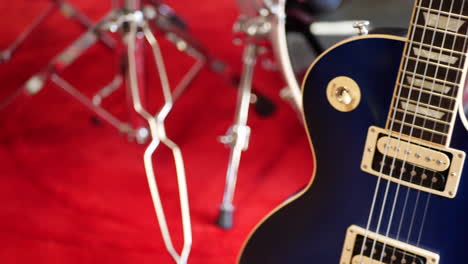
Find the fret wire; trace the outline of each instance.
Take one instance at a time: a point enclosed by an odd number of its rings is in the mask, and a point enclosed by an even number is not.
[[[468,19],[468,16],[462,15],[462,14],[447,12],[448,11],[438,10],[422,6],[420,8],[428,11],[431,12],[435,13],[439,13],[443,15],[454,17],[466,19]]]
[[[458,107],[462,108],[462,99],[461,99],[463,92],[463,90],[465,83],[462,83],[462,81],[466,75],[467,68],[468,64],[466,60],[462,60],[464,61],[460,61],[459,65],[463,67],[463,71],[460,80],[460,85],[457,90],[452,90],[451,95],[456,97],[460,96],[460,101],[459,101],[461,105]],[[462,51],[465,52],[465,56],[468,55],[467,42],[467,38],[463,38],[463,40]],[[446,120],[450,120],[453,125],[456,121],[456,114],[455,114],[450,118],[452,119],[448,119],[448,115],[446,119]],[[461,8],[461,14],[465,14],[463,9],[465,6],[466,0],[461,0],[465,2],[463,2]],[[456,44],[457,39],[455,36],[452,49]],[[450,144],[450,136],[447,136],[447,144]],[[450,130],[449,129],[450,135],[453,131],[453,127],[452,126]],[[465,20],[463,24],[462,25],[466,26],[467,21]],[[468,35],[468,29],[466,30],[465,31],[465,35]],[[457,108],[457,102],[455,102],[454,107]],[[457,75],[456,79],[458,79],[458,72]],[[447,75],[446,78],[447,80]]]
[[[417,109],[414,108],[414,104],[415,103],[403,101],[400,105],[396,105],[392,108],[395,110],[396,109],[401,111],[397,111],[395,118],[398,119],[403,120],[409,120],[409,115],[413,115],[415,117],[413,117],[416,123],[418,123],[417,117],[418,118],[419,116],[419,119],[424,119],[426,123],[427,122],[431,121],[438,124],[439,125],[447,126],[449,125],[445,122],[435,121],[438,120],[442,120],[443,115],[447,115],[451,116],[451,114],[447,112],[442,112],[437,110],[422,106]],[[439,116],[435,115],[434,117],[431,113],[425,111],[435,111],[439,113],[438,115],[442,114],[442,116]],[[407,115],[399,116],[400,114],[404,114],[405,109],[407,111]]]
[[[465,53],[467,52],[466,48],[466,44],[467,40],[466,33],[464,34],[465,36],[461,35],[461,40],[465,43],[459,47],[458,43],[460,35],[458,32],[463,28],[463,24],[467,22],[464,18],[464,6],[466,2],[465,0],[461,0],[462,4],[460,8],[460,15],[455,17],[459,17],[457,24],[461,24],[456,28],[452,28],[452,31],[456,31],[456,34],[452,34],[448,32],[448,28],[445,28],[445,32],[441,46],[443,46],[447,36],[454,36],[452,42],[453,40],[451,50],[456,49],[461,51]],[[459,86],[450,92],[451,95],[457,97],[456,95],[460,93],[463,88],[462,86],[461,79],[463,79],[463,72],[459,82]],[[462,72],[467,70],[464,66],[466,66],[466,54],[465,57],[462,56],[458,63],[458,68],[462,67]],[[455,15],[451,14],[454,13],[453,9],[455,1],[452,0],[450,7],[449,15],[447,17],[448,21]],[[450,115],[443,118],[446,120],[450,120],[452,125],[454,122],[456,117],[456,113],[450,117],[452,118],[449,119]],[[456,104],[450,103],[450,108],[457,108],[457,102]],[[449,76],[449,71],[445,71],[445,81]],[[457,71],[456,78],[455,76],[455,81],[458,80],[460,72]],[[444,143],[448,144],[450,141],[449,135]],[[441,106],[442,102],[440,100],[438,106]],[[431,142],[434,138],[434,135],[431,136]],[[436,33],[433,33],[433,36],[437,36]],[[449,56],[453,56],[452,52]],[[438,62],[440,64],[440,56]],[[450,134],[453,130],[449,130]],[[441,0],[441,7],[443,3]],[[437,77],[437,70],[435,74]],[[437,30],[433,32],[436,32],[439,30]],[[435,125],[432,127],[435,128]]]
[[[437,0],[434,1],[430,0],[423,0],[421,1],[420,2],[422,7],[430,8],[440,10],[447,10],[447,12],[451,12],[464,13],[464,11],[468,11],[465,6],[461,6],[464,4],[460,3],[464,0],[453,0],[454,3],[451,2],[451,0],[441,0],[443,1]]]
[[[423,90],[415,88],[411,88],[410,86],[406,85],[403,88],[401,97],[406,98],[417,100],[423,103],[442,106],[442,108],[447,108],[453,104],[453,102],[456,102],[456,98],[446,98],[439,96],[434,95]],[[418,98],[416,97],[420,97],[420,99],[415,99],[413,98]]]
[[[442,30],[434,27],[428,26],[420,26],[422,25],[412,23],[414,28],[415,27],[425,30],[430,30],[441,33],[458,37],[458,38],[467,39],[468,39],[468,36],[454,32],[449,31],[445,30]]]
[[[405,71],[401,70],[398,72],[402,73],[406,73],[411,75],[412,76],[416,77],[425,78],[431,80],[435,80],[437,82],[441,82],[439,83],[450,85],[458,88],[459,84],[454,83],[449,81],[443,80],[436,78],[428,76],[425,76],[417,73],[411,72],[407,70]]]
[[[415,66],[409,68],[400,66],[396,90],[394,96],[397,100],[390,106],[389,121],[396,122],[406,135],[413,129],[417,129],[412,136],[416,137],[420,136],[424,140],[428,140],[435,143],[445,144],[449,141],[447,132],[451,132],[457,109],[445,109],[448,108],[456,108],[456,98],[452,96],[459,93],[462,85],[457,82],[459,76],[465,69],[460,69],[460,65],[467,65],[468,55],[465,50],[468,36],[459,31],[467,25],[457,28],[446,29],[440,25],[422,25],[420,18],[410,22],[409,32],[414,36],[407,40],[407,48],[403,55],[403,59]],[[452,6],[448,12],[441,10],[435,10],[433,5],[426,6],[423,0],[417,6],[419,14],[426,13],[430,16],[447,16],[448,21],[458,18],[466,24],[468,18],[462,9],[461,14],[452,14]],[[417,88],[412,85],[407,85],[408,78],[414,80],[418,78],[423,80]],[[422,69],[419,62],[427,69],[437,67],[432,75],[432,70],[427,73],[419,74]],[[430,48],[427,55],[417,53],[413,47],[421,52]],[[436,85],[440,87],[441,93],[433,90]],[[427,31],[428,38],[432,36],[431,44],[425,36]],[[440,111],[438,115],[434,112],[434,117],[428,115],[433,115],[430,111]],[[439,38],[442,33],[444,40],[441,44]],[[439,76],[440,69],[447,77]],[[445,38],[448,38],[449,46],[445,45]],[[440,60],[445,55],[450,60]],[[447,79],[446,78],[455,74],[457,77]],[[411,100],[416,97],[422,98],[422,102],[418,99]],[[429,90],[430,82],[434,83]],[[418,58],[415,58],[414,53],[418,54]],[[421,112],[417,109],[421,105]],[[452,64],[454,60],[458,63]],[[443,94],[445,90],[448,94]],[[441,115],[443,112],[447,116]],[[441,116],[441,120],[436,119]],[[435,37],[437,41],[433,42]]]
[[[406,135],[417,140],[419,140],[432,143],[441,145],[445,145],[447,143],[448,139],[448,135],[441,135],[433,133],[427,132],[423,130],[416,128],[412,128],[414,129],[412,135],[408,135],[410,134],[411,127],[407,125],[395,122],[396,127],[392,128],[393,131],[398,132],[400,132],[394,129],[401,129],[402,131],[401,133]]]
[[[456,74],[460,71],[457,71],[450,69],[435,66],[428,63],[418,62],[413,60],[409,60],[409,63],[408,70],[414,72],[418,73],[424,76],[425,80],[426,80],[430,77],[434,78],[445,79],[449,80],[452,82],[457,83],[461,82],[460,77],[461,79],[461,74]],[[445,74],[448,73],[448,75]]]
[[[405,57],[411,60],[418,62],[418,61],[421,62],[427,63],[432,65],[446,68],[451,70],[458,71],[463,71],[463,69],[458,68],[451,66],[443,64],[439,64],[435,62],[428,60],[424,58],[422,58],[418,59],[412,56],[408,56],[406,55]]]
[[[461,72],[463,77],[463,73],[466,69],[467,62],[465,61],[467,53],[466,46],[468,35],[467,37],[466,30],[464,36],[462,32],[458,33],[464,26],[463,25],[467,23],[468,17],[464,13],[465,10],[463,9],[465,6],[466,0],[460,0],[464,2],[460,7],[460,12],[459,14],[455,7],[455,11],[453,10],[454,2],[451,3],[450,11],[447,12],[442,10],[437,11],[438,14],[445,14],[449,20],[453,18],[453,19],[458,20],[457,23],[461,23],[456,33],[457,34],[453,34],[446,29],[444,31],[444,40],[449,35],[456,36],[453,39],[452,49],[455,49],[455,47],[459,37],[460,37],[464,43],[461,48],[461,49],[464,54],[459,61],[458,66],[462,67]],[[460,89],[464,87],[460,80],[460,83],[457,88],[453,89],[450,93],[455,99],[460,92]],[[456,112],[457,103],[450,102],[450,108],[454,107]],[[451,117],[452,123],[456,117],[456,113]],[[458,70],[455,79],[457,80],[460,73]],[[447,79],[449,74],[447,70],[445,79]],[[439,101],[439,106],[441,106],[442,101]],[[432,8],[428,8],[430,13],[432,10]],[[453,56],[453,52],[449,56]],[[441,5],[444,1],[442,0]]]
[[[445,133],[447,133],[450,131],[451,127],[450,125],[438,123],[424,118],[419,117],[408,112],[406,116],[402,113],[398,111],[396,113],[396,118],[394,119],[398,120],[403,121],[407,123],[413,123],[413,121],[415,125],[424,127],[438,131]]]
[[[413,127],[430,133],[438,134],[444,136],[448,136],[448,133],[445,133],[431,129],[423,127],[413,124],[399,120],[394,120],[394,122],[396,122],[402,125],[405,125],[409,127]]]
[[[441,64],[440,60],[436,63],[430,61],[431,57],[430,55],[426,60],[412,57],[411,54],[413,44],[418,45],[418,42],[420,47],[425,46],[430,47],[430,53],[435,47],[435,49],[439,48],[432,42],[430,46],[421,42],[425,42],[424,36],[424,32],[432,32],[432,34],[435,38],[437,33],[442,33],[446,36],[452,36],[454,43],[456,42],[459,37],[464,40],[468,39],[468,37],[457,33],[452,33],[447,30],[439,30],[436,26],[432,27],[430,26],[424,25],[424,27],[417,24],[418,20],[416,19],[415,21],[411,21],[410,31],[414,37],[414,35],[418,29],[423,29],[423,34],[420,42],[416,41],[408,40],[407,45],[409,45],[406,51],[403,55],[407,62],[410,60],[417,63],[422,62],[433,67],[442,67],[447,70],[447,74],[453,69],[457,75],[463,70],[449,66],[445,67],[445,65]],[[457,84],[446,80],[438,80],[437,69],[433,77],[429,77],[416,73],[418,70],[418,64],[415,64],[414,69],[412,69],[416,72],[411,73],[406,66],[404,70],[400,65],[399,74],[399,81],[403,81],[399,85],[399,92],[394,95],[397,99],[393,105],[392,103],[391,109],[394,108],[394,114],[388,116],[392,119],[395,117],[395,110],[399,112],[399,102],[406,102],[407,105],[416,103],[416,106],[420,106],[428,108],[426,109],[440,110],[440,111],[448,114],[448,116],[454,114],[449,111],[440,107],[436,107],[430,104],[421,103],[417,101],[409,99],[403,98],[400,96],[402,87],[409,87],[410,91],[406,96],[411,97],[412,93],[412,87],[404,85],[403,80],[408,72],[411,74],[414,79],[418,76],[422,76],[424,80],[433,80],[435,84],[436,81],[453,86],[452,89],[457,89],[459,88]],[[415,133],[420,134],[422,138],[425,130],[426,131],[439,134],[444,136],[441,137],[436,137],[434,140],[434,134],[431,137],[431,141],[447,141],[447,134],[438,132],[438,131],[419,126],[408,122],[403,122],[406,121],[405,116],[402,117],[397,117],[402,119],[403,121],[396,120],[396,122],[401,124],[401,129],[406,129],[405,126],[409,127],[411,129],[416,128],[421,130]],[[407,106],[404,110],[405,115],[409,111],[415,118],[418,116],[422,116],[425,118],[419,118],[418,124],[421,125],[421,120],[423,120],[422,125],[426,124],[427,116],[420,115],[416,107],[415,112],[412,112]],[[440,53],[439,57],[443,55],[443,51],[448,51],[451,55],[452,58],[454,54],[452,49],[446,49],[443,43],[439,49]],[[423,93],[430,94],[430,99],[434,93],[431,90],[431,93],[424,91],[424,84],[422,84],[422,89],[418,89],[420,97]],[[458,61],[463,61],[465,54],[456,52],[461,57],[456,59],[460,60]],[[433,126],[438,128],[441,130],[446,131],[447,128],[444,125],[443,127]],[[423,7],[423,2],[421,2],[418,13]],[[438,100],[443,100],[444,96],[440,96]],[[441,123],[433,119],[435,121],[434,124]],[[428,103],[434,102],[429,100]],[[451,97],[450,100],[454,100]],[[450,124],[449,126],[449,132],[450,130]]]
[[[411,140],[416,134],[413,133],[415,125],[414,126],[415,121],[415,117],[413,120],[413,124],[410,125],[411,129],[409,134]],[[392,210],[388,226],[386,235],[388,235],[390,231],[390,226],[392,222],[393,218],[393,208]],[[408,56],[411,54],[411,50],[410,46],[405,46],[407,47],[404,56]],[[400,185],[398,185],[398,186],[393,203],[395,206],[395,204],[398,200],[398,192]],[[423,4],[422,0],[419,4],[418,16],[414,19],[417,20],[421,12],[421,8]],[[401,121],[400,133],[404,131],[405,125]],[[422,130],[420,134],[420,139],[424,141],[424,130]],[[399,89],[398,97],[400,96],[403,89],[402,88],[403,83],[401,83],[401,85]],[[402,71],[406,72],[408,63],[408,57],[406,57],[406,65],[404,70]],[[406,116],[407,111],[409,107],[406,107],[405,112],[405,113],[402,119],[404,120]],[[404,77],[403,73],[399,78],[400,81],[402,81]],[[410,29],[414,31],[413,32],[413,37],[411,38],[414,38],[414,33],[416,32],[416,28]],[[403,222],[403,220],[401,220],[398,228],[399,230]],[[375,243],[374,243],[371,250],[371,256],[374,249],[374,247]],[[380,257],[380,261],[383,261],[383,254],[381,254]],[[431,140],[432,142],[434,138],[434,134],[431,134]],[[418,3],[416,0],[415,8],[418,8]],[[414,71],[417,71],[417,63],[415,67],[414,66]],[[442,141],[446,141],[442,135],[441,140]],[[383,252],[385,252],[385,243],[382,251]],[[398,106],[398,100],[395,101],[396,106]],[[386,197],[387,193],[386,192],[384,199],[386,203]],[[405,165],[406,161],[405,159],[402,164]],[[400,175],[400,179],[402,177],[403,173],[403,171]],[[424,33],[422,39],[422,41],[424,41]],[[388,191],[388,187],[389,185],[387,183],[387,190],[385,191]],[[384,202],[383,204],[383,208],[385,207],[385,203]],[[379,223],[380,225],[381,218],[379,218]],[[409,95],[411,98],[411,89]],[[418,106],[416,106],[416,110],[418,110]],[[431,0],[430,7],[431,7],[432,2]],[[437,73],[436,72],[435,77],[437,77]],[[398,230],[398,237],[400,232]],[[415,79],[413,77],[413,83]],[[405,202],[405,208],[406,206],[406,200]],[[410,234],[407,238],[409,239]],[[361,255],[362,253],[363,249],[362,251],[361,249]],[[419,53],[418,58],[420,57]],[[396,99],[400,99],[402,98],[398,98]],[[393,125],[392,123],[392,127],[393,129]],[[378,234],[378,230],[377,228],[377,232]],[[399,72],[401,69],[400,67]],[[363,246],[365,243],[364,241]],[[423,81],[424,83],[424,78]],[[421,92],[420,95],[421,97]],[[394,119],[393,122],[395,121]],[[425,121],[424,124],[426,123]],[[385,160],[385,155],[384,158]],[[382,169],[383,165],[381,168]],[[418,243],[419,245],[419,240]]]
[[[420,118],[425,119],[442,124],[450,126],[452,126],[453,125],[449,122],[442,120],[437,119],[429,116],[420,114],[415,112],[411,112],[410,114],[416,116]],[[393,105],[391,108],[391,110],[403,113],[406,111],[404,110],[399,108],[395,108]]]
[[[450,1],[442,0],[444,1],[437,0],[435,1],[423,0],[419,3],[421,3],[420,7],[431,8],[436,10],[447,11],[445,12],[467,14],[468,9],[465,5],[465,4],[464,0],[454,0]]]
[[[418,42],[426,43],[434,48],[444,48],[449,50],[453,50],[457,51],[461,53],[466,53],[462,44],[463,40],[466,40],[450,34],[446,34],[436,31],[429,29],[427,31],[420,28],[410,28],[415,31],[415,37],[411,40]],[[446,41],[444,44],[441,40],[445,35]],[[431,39],[431,35],[435,37],[435,38],[433,43]]]
[[[422,92],[435,95],[441,97],[446,98],[444,99],[456,100],[456,98],[448,95],[437,93],[428,89],[426,91],[426,89],[415,86],[411,87],[410,85],[404,84],[403,83],[403,87],[408,88],[406,89],[411,89],[420,92]]]
[[[407,42],[412,42],[412,43],[417,45],[426,47],[431,48],[431,45],[432,47],[448,53],[453,53],[457,55],[460,55],[466,57],[467,55],[466,53],[455,50],[451,50],[443,47],[435,46],[420,42],[418,41],[407,40]]]
[[[408,98],[400,97],[400,100],[404,100],[408,103],[419,104],[419,105],[427,108],[431,108],[431,110],[441,111],[446,113],[449,114],[453,114],[455,113],[457,109],[453,110],[451,110],[432,105],[419,102]]]

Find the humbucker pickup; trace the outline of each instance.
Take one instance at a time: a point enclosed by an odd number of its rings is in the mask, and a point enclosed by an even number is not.
[[[437,145],[430,145],[420,140],[401,135],[401,139],[396,137],[396,132],[392,132],[392,136],[387,130],[372,126],[369,129],[366,141],[363,157],[361,164],[361,169],[370,174],[416,189],[450,198],[454,198],[457,192],[464,163],[466,154],[461,151]]]
[[[341,257],[339,264],[425,264],[438,264],[440,258],[438,254],[386,237],[366,230],[357,226],[353,225],[348,228]]]

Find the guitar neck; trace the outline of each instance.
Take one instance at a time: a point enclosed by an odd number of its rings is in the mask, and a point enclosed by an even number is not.
[[[413,16],[410,24],[408,41],[403,56],[392,104],[387,122],[387,129],[439,145],[449,145],[452,132],[463,89],[462,83],[465,79],[467,70],[468,23],[468,0],[416,0]]]

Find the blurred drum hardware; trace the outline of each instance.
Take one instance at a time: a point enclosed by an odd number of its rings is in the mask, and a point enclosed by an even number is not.
[[[243,67],[239,87],[234,125],[229,128],[227,135],[220,137],[220,141],[226,145],[231,147],[226,179],[226,184],[224,192],[223,199],[217,221],[218,226],[227,229],[232,227],[233,221],[233,212],[234,208],[232,203],[240,160],[241,152],[246,150],[248,146],[250,134],[250,128],[247,124],[250,100],[255,99],[251,94],[254,71],[258,55],[266,52],[268,41],[272,33],[273,24],[278,23],[283,12],[278,12],[276,4],[269,6],[264,6],[256,1],[247,0],[238,2],[242,14],[234,24],[233,30],[236,35],[235,43],[239,43],[243,42],[245,45],[242,58]],[[248,7],[244,10],[243,11],[243,7]]]
[[[242,151],[247,150],[250,136],[250,128],[247,124],[249,105],[249,101],[256,101],[256,96],[252,96],[251,92],[255,66],[259,56],[271,51],[276,61],[271,62],[264,56],[260,57],[264,67],[279,69],[286,83],[286,87],[280,91],[280,96],[291,103],[292,107],[300,114],[302,107],[302,97],[299,83],[306,68],[314,58],[322,52],[323,48],[316,36],[311,30],[311,26],[315,23],[314,16],[320,12],[331,11],[340,4],[342,0],[320,0],[298,1],[274,0],[237,0],[240,15],[233,28],[235,35],[234,44],[245,44],[243,56],[243,69],[238,94],[237,105],[234,124],[230,127],[226,135],[221,137],[220,141],[231,148],[226,177],[226,183],[217,223],[221,227],[225,229],[231,228],[233,224],[233,213],[234,209],[233,202],[238,170]],[[349,27],[345,33],[351,35],[367,32],[368,21],[347,21],[345,22],[335,22]],[[287,38],[290,32],[300,33],[307,41],[306,50],[291,48],[291,43]],[[335,35],[343,34],[342,27],[338,27],[338,32],[332,23],[328,23],[325,30],[321,30],[320,26],[316,27],[322,34]],[[291,56],[303,56],[307,62],[302,68],[292,64]],[[278,67],[272,66],[277,63]]]
[[[51,2],[47,9],[37,16],[31,24],[4,50],[0,51],[0,63],[4,63],[8,62],[21,45],[22,45],[31,34],[31,33],[37,29],[40,24],[41,24],[57,10],[61,12],[64,17],[74,20],[87,29],[92,26],[92,21],[84,14],[67,1],[59,0],[48,0]],[[105,44],[107,46],[113,49],[116,45],[115,40],[105,35],[99,37]]]
[[[174,102],[200,70],[205,62],[203,55],[187,49],[189,44],[182,39],[173,39],[180,49],[192,52],[192,56],[198,57],[198,61],[188,73],[185,80],[172,93],[162,53],[157,40],[150,27],[149,22],[159,16],[156,9],[152,6],[142,6],[140,1],[132,1],[126,1],[126,12],[122,20],[114,20],[107,25],[114,30],[121,29],[127,34],[128,80],[133,106],[135,110],[148,124],[151,141],[144,154],[144,166],[153,203],[161,233],[167,250],[176,264],[186,264],[191,250],[192,238],[191,223],[184,163],[181,151],[177,144],[168,138],[165,127],[165,120],[172,109]],[[161,143],[171,150],[175,164],[177,178],[183,234],[183,247],[180,253],[174,248],[161,200],[156,180],[153,164],[153,154]],[[150,113],[143,101],[142,95],[141,62],[141,48],[145,40],[150,44],[159,76],[164,99],[164,103],[160,110],[155,114]]]
[[[49,0],[53,3],[41,14],[35,20],[10,46],[1,52],[1,62],[7,63],[12,55],[37,27],[58,8],[68,17],[75,19],[87,27],[87,31],[60,53],[51,60],[44,69],[34,75],[26,81],[24,85],[0,102],[0,110],[20,96],[27,98],[41,91],[47,80],[51,81],[96,114],[99,119],[92,119],[97,121],[101,119],[113,126],[121,133],[127,135],[129,139],[135,139],[140,143],[145,143],[149,136],[148,128],[144,124],[139,117],[135,117],[133,106],[129,104],[128,111],[132,119],[128,121],[122,121],[101,106],[102,101],[110,96],[124,84],[127,70],[125,61],[116,63],[117,73],[113,80],[103,87],[90,99],[69,83],[58,76],[89,48],[100,40],[115,52],[121,60],[126,60],[125,49],[112,35],[122,23],[126,24],[125,16],[128,11],[122,6],[122,0],[112,0],[112,9],[100,20],[94,24],[83,14],[67,2],[58,0]],[[176,46],[178,50],[185,53],[196,60],[196,62],[174,89],[174,100],[180,96],[204,65],[208,66],[210,70],[219,75],[232,84],[237,85],[240,77],[222,61],[210,55],[191,35],[185,22],[167,5],[158,0],[143,0],[146,4],[142,10],[145,20],[168,40]],[[260,115],[267,115],[274,111],[274,104],[267,98],[255,91],[256,98],[255,109]],[[138,67],[144,67],[144,59],[142,55],[137,60]],[[143,78],[140,83],[142,93],[145,91]],[[141,51],[137,48],[139,54],[143,52],[143,45]],[[143,75],[144,69],[137,71]],[[130,98],[130,94],[127,90],[127,97]]]
[[[33,23],[28,26],[7,48],[0,51],[0,63],[6,63],[11,60],[13,56],[32,33],[48,18],[57,10],[58,10],[67,18],[75,20],[87,30],[91,30],[93,26],[93,22],[84,14],[68,2],[59,0],[50,0],[51,2],[47,9],[45,10],[34,19]],[[32,95],[36,93],[35,89],[37,88],[32,82],[29,92],[24,90],[28,87],[21,87],[11,94],[11,95],[0,101],[0,109],[4,108],[20,95],[23,94],[27,96]],[[111,37],[105,34],[98,36],[98,37],[109,49],[115,49],[117,45],[116,41]],[[63,52],[64,55],[71,54],[72,50],[68,52]],[[103,91],[110,90],[108,89],[103,89]],[[111,84],[115,84],[114,80]],[[116,80],[120,80],[117,77]]]
[[[184,164],[181,150],[173,141],[168,138],[165,129],[164,122],[171,110],[173,105],[204,66],[208,65],[212,71],[233,82],[237,79],[222,62],[207,53],[200,44],[191,37],[186,25],[171,8],[158,0],[129,0],[117,1],[113,0],[113,9],[95,24],[89,26],[86,32],[53,59],[49,63],[43,70],[35,74],[6,101],[0,107],[5,105],[20,95],[29,97],[41,91],[48,80],[55,84],[121,132],[141,143],[151,140],[144,154],[144,164],[150,191],[160,230],[167,250],[177,264],[187,264],[192,242],[191,225]],[[65,69],[101,38],[111,47],[115,46],[115,50],[121,58],[120,71],[111,83],[97,92],[91,100],[59,75]],[[173,155],[177,177],[183,232],[183,239],[184,243],[180,253],[174,248],[159,194],[152,160],[153,154],[161,143],[170,149]],[[166,71],[164,59],[153,29],[160,33],[180,51],[185,53],[196,61],[174,89],[171,89]],[[164,103],[160,110],[154,114],[149,112],[145,90],[144,65],[144,51],[147,41],[153,55],[161,85]],[[123,122],[102,107],[100,103],[117,89],[121,87],[123,83],[127,86],[126,94],[129,102],[129,112],[133,114],[134,120],[127,122]],[[43,20],[52,11],[48,10],[37,19],[36,24]],[[5,54],[11,54],[20,44],[12,44]],[[22,43],[29,33],[25,33],[14,43]],[[264,104],[268,105],[268,100],[259,96]]]

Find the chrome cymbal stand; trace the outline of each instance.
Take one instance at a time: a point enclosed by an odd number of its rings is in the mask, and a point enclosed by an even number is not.
[[[224,229],[230,229],[233,224],[233,214],[234,210],[233,199],[236,186],[238,170],[242,151],[247,150],[249,142],[250,129],[247,125],[248,112],[249,108],[248,102],[256,98],[251,94],[251,90],[254,68],[257,60],[257,56],[271,50],[280,64],[284,79],[289,85],[280,91],[280,96],[291,104],[292,108],[300,115],[302,107],[302,95],[298,85],[292,85],[297,82],[292,68],[285,67],[285,61],[290,61],[286,44],[286,27],[285,0],[238,0],[240,11],[246,15],[241,15],[234,25],[234,32],[240,36],[234,40],[236,44],[245,43],[243,58],[243,69],[239,91],[234,125],[229,128],[226,136],[221,137],[220,141],[231,148],[226,178],[224,193],[217,221],[218,226]],[[367,32],[368,21],[359,21],[354,24],[346,24],[352,29],[353,27],[363,34]],[[264,66],[268,59],[262,61]],[[274,65],[275,61],[269,63]]]
[[[102,91],[98,92],[99,96],[95,96],[94,100],[91,100],[65,80],[58,75],[72,64],[80,56],[100,39],[100,36],[107,36],[115,42],[110,36],[107,31],[100,29],[118,13],[114,9],[102,19],[94,25],[88,28],[89,29],[70,45],[52,59],[45,68],[32,76],[20,87],[11,95],[0,104],[0,109],[11,103],[15,98],[20,97],[27,99],[41,91],[44,87],[48,80],[52,81],[56,85],[95,113],[104,120],[114,126],[120,131],[126,133],[130,133],[132,129],[130,125],[121,121],[99,105],[102,100],[107,94]],[[121,77],[117,76],[110,84],[106,86],[103,90],[115,90],[115,86],[121,85]]]
[[[236,111],[234,125],[230,127],[226,135],[220,138],[220,141],[231,148],[227,172],[225,189],[221,206],[217,222],[218,226],[227,229],[231,228],[233,224],[233,213],[234,209],[233,202],[238,170],[242,151],[247,150],[249,142],[250,132],[250,128],[247,124],[248,115],[250,102],[253,98],[252,93],[252,83],[254,71],[258,56],[266,51],[265,45],[271,29],[270,17],[270,13],[262,11],[258,17],[248,18],[240,16],[234,26],[234,32],[239,36],[236,42],[245,44],[242,60],[243,64],[241,79],[239,86]]]
[[[5,49],[2,51],[0,51],[0,63],[5,63],[9,61],[14,54],[18,49],[38,26],[51,16],[55,10],[58,10],[67,18],[74,20],[87,29],[92,26],[92,21],[84,14],[76,8],[71,4],[66,1],[60,0],[50,0],[51,2],[47,9],[38,15],[32,23]],[[104,35],[100,36],[101,40],[107,47],[114,48],[116,44],[114,39],[113,39],[108,36]]]
[[[145,143],[149,136],[149,132],[145,122],[132,123],[135,120],[122,121],[101,106],[102,101],[119,88],[126,81],[127,63],[122,64],[120,71],[110,83],[98,91],[91,99],[85,96],[75,87],[58,75],[68,67],[104,35],[117,43],[121,41],[115,41],[110,34],[119,30],[122,23],[127,20],[126,16],[132,9],[127,8],[135,1],[125,1],[125,5],[119,0],[112,0],[114,9],[93,25],[68,47],[50,61],[45,68],[28,79],[23,86],[19,88],[11,95],[0,103],[0,109],[4,107],[20,96],[29,98],[42,90],[47,81],[50,80],[56,85],[88,108],[100,118],[108,123],[124,134],[140,143]],[[148,25],[155,29],[178,48],[182,52],[195,59],[195,63],[175,87],[173,97],[178,98],[185,90],[198,73],[205,65],[218,74],[224,75],[224,64],[207,53],[200,44],[195,41],[184,27],[173,10],[159,0],[150,0],[141,8],[137,9],[144,13],[144,18]],[[146,101],[144,94],[144,71],[143,67],[144,55],[139,43],[137,49],[137,59],[139,87],[142,101]],[[133,104],[130,102],[128,110],[133,119],[141,119],[134,116]],[[127,57],[126,48],[121,48],[122,59]],[[129,89],[126,94],[131,102]]]
[[[188,259],[192,243],[192,239],[190,215],[183,158],[180,147],[167,137],[164,122],[171,110],[176,99],[171,91],[163,57],[157,40],[149,27],[147,18],[152,19],[155,13],[147,10],[146,14],[140,10],[134,10],[126,15],[124,23],[128,23],[129,27],[129,31],[126,35],[128,50],[128,64],[129,68],[128,75],[130,89],[132,97],[133,106],[136,112],[148,123],[151,141],[144,154],[144,164],[151,195],[158,222],[166,248],[176,263],[181,264],[186,264]],[[174,248],[159,193],[152,160],[153,155],[160,143],[171,149],[175,164],[179,190],[180,206],[182,221],[184,243],[183,248],[180,254]],[[150,44],[159,75],[165,103],[156,115],[151,115],[142,103],[139,87],[136,50],[138,43],[138,38],[143,38]]]

